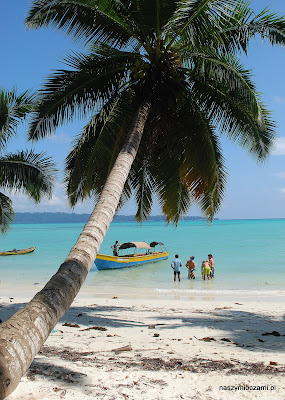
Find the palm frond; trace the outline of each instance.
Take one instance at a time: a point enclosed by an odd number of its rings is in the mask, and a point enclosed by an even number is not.
[[[267,39],[271,45],[285,45],[285,18],[283,15],[281,16],[277,13],[273,13],[267,7],[258,14],[253,16],[253,18],[245,21],[239,21],[239,24],[234,28],[233,26],[229,27],[229,30],[224,32],[231,36],[238,35],[239,41],[243,46],[243,50],[245,51],[251,38],[255,36],[260,36],[262,40]]]
[[[2,89],[0,91],[0,153],[6,146],[8,141],[11,137],[16,135],[16,130],[18,125],[26,118],[29,113],[33,111],[35,104],[35,95],[30,92],[31,91],[26,91],[18,95],[17,94],[15,89],[9,91]]]
[[[168,127],[164,140],[160,139],[160,143],[152,156],[153,162],[152,174],[157,174],[156,179],[160,201],[163,207],[164,212],[167,212],[167,220],[177,222],[189,209],[192,203],[198,203],[202,205],[202,209],[205,215],[211,220],[215,212],[219,209],[224,194],[226,177],[224,163],[217,137],[214,133],[214,129],[209,122],[206,114],[202,113],[189,96],[189,102],[184,104],[180,111],[173,120],[169,120]],[[206,200],[206,196],[212,199],[212,203]]]
[[[124,6],[120,1],[112,0],[34,0],[28,14],[25,25],[29,28],[38,28],[44,26],[49,26],[61,30],[67,34],[73,36],[75,40],[87,42],[101,42],[113,46],[124,47],[135,46],[140,39],[134,22],[129,20],[126,13],[124,13]]]
[[[160,169],[157,173],[156,177],[157,185],[157,189],[156,193],[158,198],[158,201],[161,207],[163,215],[166,216],[166,222],[168,223],[173,222],[176,226],[179,221],[187,212],[190,208],[192,204],[193,199],[190,191],[183,182],[180,177],[179,169],[179,165],[175,165],[172,159],[171,162],[171,173],[161,165]]]
[[[212,0],[193,1],[181,2],[173,16],[173,19],[166,25],[165,30],[171,44],[174,42],[173,36],[178,43],[182,41],[189,46],[207,46],[218,51],[235,53],[242,50],[246,53],[250,39],[255,36],[260,36],[263,40],[268,39],[271,44],[285,45],[285,17],[271,11],[267,8],[256,15],[250,6],[249,1],[237,0],[228,1]]]
[[[209,113],[209,117],[215,126],[217,126],[220,132],[225,134],[231,139],[236,141],[250,152],[258,160],[263,161],[270,151],[272,147],[275,137],[275,126],[270,117],[270,114],[261,101],[252,80],[251,72],[245,69],[241,63],[232,55],[228,56],[200,52],[196,54],[188,55],[192,60],[193,64],[189,72],[191,90],[194,97],[198,102],[203,110]]]
[[[218,44],[222,48],[224,38],[222,34],[224,24],[232,14],[235,14],[236,5],[240,0],[230,0],[226,1],[222,0],[192,0],[184,1],[182,0],[177,2],[177,9],[173,16],[166,25],[164,30],[169,42],[167,46],[169,48],[186,33],[189,45],[205,45]]]
[[[96,114],[92,119],[85,127],[82,133],[74,143],[73,148],[67,157],[66,162],[66,176],[65,181],[70,202],[73,205],[87,197],[93,195],[97,195],[101,192],[110,171],[123,144],[128,132],[130,123],[136,111],[136,102],[131,92],[123,92],[120,97],[112,99],[104,105],[100,113]],[[125,199],[129,199],[129,189],[127,185],[124,194]]]
[[[61,124],[66,121],[71,121],[75,116],[83,117],[94,111],[94,109],[99,108],[125,84],[128,76],[128,69],[125,67],[133,64],[136,58],[136,54],[121,52],[118,50],[110,50],[109,56],[106,55],[106,46],[96,47],[96,52],[91,53],[87,56],[80,54],[71,55],[64,61],[75,70],[64,70],[58,71],[49,77],[42,90],[40,99],[32,120],[29,131],[29,139],[38,139],[52,133]]]
[[[205,215],[211,220],[220,206],[224,193],[226,176],[223,158],[221,154],[218,140],[206,114],[200,111],[198,106],[193,101],[190,94],[188,98],[180,99],[181,105],[170,102],[167,107],[166,103],[161,104],[159,109],[153,108],[144,130],[143,138],[127,182],[134,192],[137,205],[137,220],[141,221],[146,219],[150,214],[153,196],[156,195],[168,222],[172,221],[175,225],[189,210],[192,204],[199,203]]]
[[[2,234],[6,233],[8,229],[10,224],[12,223],[15,215],[12,205],[12,203],[11,199],[0,192],[0,231]]]
[[[10,154],[0,157],[0,187],[6,190],[13,191],[23,191],[35,201],[38,202],[45,195],[51,198],[52,189],[54,182],[56,171],[55,164],[52,162],[50,157],[48,157],[43,153],[38,154],[31,150],[32,151],[20,151],[14,154]]]
[[[155,181],[149,170],[149,158],[145,151],[144,145],[142,146],[136,158],[134,163],[129,177],[127,182],[130,186],[132,188],[132,192],[137,205],[137,209],[135,217],[136,221],[141,222],[147,220],[151,212],[153,201],[153,195],[156,190],[156,186]]]
[[[163,27],[167,22],[173,14],[177,7],[176,2],[171,0],[131,0],[129,1],[125,1],[125,9],[127,13],[130,17],[132,21],[135,21],[136,26],[138,26],[144,40],[149,40],[150,41],[155,40],[160,37],[161,32]]]
[[[126,205],[128,201],[132,198],[132,189],[129,185],[127,181],[124,186],[120,200],[116,211],[117,212]]]

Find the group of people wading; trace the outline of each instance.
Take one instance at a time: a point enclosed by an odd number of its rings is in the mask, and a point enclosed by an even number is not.
[[[214,278],[214,267],[215,263],[214,262],[213,255],[209,254],[207,260],[202,262],[201,269],[202,279],[205,280],[209,280],[213,278]],[[174,259],[171,264],[172,269],[174,270],[174,281],[176,281],[177,276],[180,283],[180,269],[182,266],[182,262],[179,258],[179,254],[176,254]],[[188,279],[195,279],[195,274],[196,264],[194,261],[195,257],[191,255],[189,261],[188,259],[185,265],[188,270]]]

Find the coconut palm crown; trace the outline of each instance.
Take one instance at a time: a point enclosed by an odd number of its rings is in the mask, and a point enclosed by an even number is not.
[[[5,194],[1,191],[10,192],[23,192],[38,203],[44,195],[50,197],[54,180],[53,175],[56,171],[53,163],[50,158],[43,153],[38,154],[33,151],[21,150],[14,153],[6,153],[8,143],[11,138],[15,136],[17,127],[26,117],[32,111],[35,104],[35,96],[26,91],[19,95],[17,95],[15,90],[7,91],[1,88],[0,93],[0,232],[5,233],[13,219],[15,214],[13,209],[12,200]]]
[[[72,54],[64,60],[69,69],[58,71],[49,77],[41,91],[41,99],[29,132],[30,139],[37,139],[53,133],[60,124],[77,116],[93,115],[74,144],[66,160],[66,180],[69,197],[72,206],[86,197],[99,194],[126,138],[130,125],[139,106],[145,102],[149,105],[149,114],[145,123],[141,143],[124,188],[121,204],[134,193],[137,204],[136,218],[141,221],[150,214],[154,193],[158,199],[167,220],[177,222],[193,203],[198,203],[207,217],[211,219],[218,210],[224,194],[226,174],[220,143],[219,135],[225,135],[242,146],[259,161],[263,161],[270,150],[275,136],[274,125],[267,110],[260,100],[250,73],[237,58],[239,52],[246,52],[249,40],[256,35],[266,38],[273,44],[285,44],[285,25],[284,18],[265,10],[255,16],[247,1],[232,0],[190,0],[186,1],[150,0],[35,0],[26,21],[29,27],[52,26],[86,43],[88,50],[85,54]]]

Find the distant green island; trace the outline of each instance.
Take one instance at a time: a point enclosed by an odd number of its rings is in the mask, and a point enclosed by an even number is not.
[[[14,223],[19,224],[24,224],[47,223],[86,223],[90,215],[91,214],[62,213],[64,212],[48,213],[49,212],[38,213],[28,213],[16,213]],[[134,215],[115,215],[113,222],[134,222]],[[205,220],[205,217],[195,216],[186,216],[182,219],[185,221],[196,221]],[[165,217],[160,215],[150,216],[148,220],[152,222],[165,221]]]

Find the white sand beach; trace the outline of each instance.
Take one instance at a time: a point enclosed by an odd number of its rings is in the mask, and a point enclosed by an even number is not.
[[[14,400],[74,399],[78,400],[93,399],[142,399],[146,400],[195,399],[215,400],[232,398],[239,399],[285,399],[285,336],[284,309],[281,301],[265,298],[216,298],[209,300],[161,296],[141,298],[120,293],[93,295],[83,289],[65,315],[57,325],[17,388],[7,399]],[[5,320],[29,299],[15,292],[13,296],[2,296],[0,300],[1,320]]]

